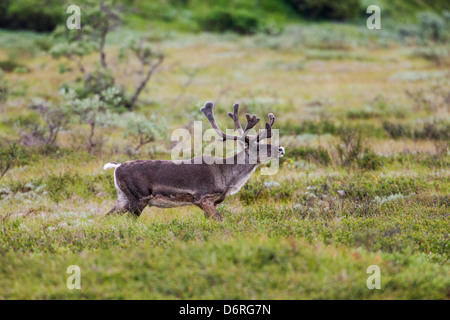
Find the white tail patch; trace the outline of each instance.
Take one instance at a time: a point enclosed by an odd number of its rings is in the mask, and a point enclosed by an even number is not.
[[[105,164],[103,168],[103,170],[106,170],[114,168],[115,169],[121,165],[122,164],[114,162],[110,162],[106,164]]]

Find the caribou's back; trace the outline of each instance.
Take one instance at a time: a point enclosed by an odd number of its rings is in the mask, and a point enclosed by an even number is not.
[[[188,163],[182,163],[178,164],[170,160],[138,160],[134,161],[129,161],[124,163],[117,168],[115,173],[119,188],[125,187],[129,189],[136,189],[140,194],[155,195],[159,194],[166,195],[182,193],[195,194],[193,193],[206,194],[225,191],[220,180],[216,181],[215,176],[212,171],[216,171],[214,167]]]

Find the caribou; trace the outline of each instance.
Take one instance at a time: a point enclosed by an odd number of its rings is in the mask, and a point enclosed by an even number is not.
[[[106,215],[130,213],[136,218],[140,216],[143,210],[147,205],[163,208],[168,208],[189,205],[194,205],[203,210],[206,217],[221,221],[223,216],[216,210],[216,206],[225,200],[226,196],[235,194],[240,190],[261,163],[282,157],[285,153],[284,148],[276,145],[262,144],[261,140],[272,138],[272,127],[276,118],[271,112],[264,128],[256,134],[250,135],[250,130],[261,120],[255,115],[246,114],[247,124],[243,129],[239,119],[239,103],[234,104],[233,111],[227,114],[234,122],[238,135],[227,134],[221,130],[216,122],[213,111],[214,103],[208,102],[200,109],[209,121],[212,127],[222,140],[235,140],[243,149],[230,157],[220,158],[204,155],[181,162],[170,160],[135,160],[122,163],[110,162],[104,165],[104,170],[114,169],[114,180],[117,193],[117,199],[114,206]]]

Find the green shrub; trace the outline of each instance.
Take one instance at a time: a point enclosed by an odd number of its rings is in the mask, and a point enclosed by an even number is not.
[[[423,42],[428,42],[429,40],[437,42],[443,42],[449,39],[450,34],[448,30],[449,25],[446,23],[445,19],[438,14],[430,11],[425,11],[427,12],[422,12],[417,15],[419,22],[419,35]]]
[[[384,158],[380,156],[379,156],[369,149],[366,149],[363,154],[357,161],[358,166],[360,169],[369,170],[376,170],[381,169],[384,165]]]
[[[409,127],[409,126],[402,125],[401,123],[395,123],[387,121],[384,121],[382,125],[384,130],[385,130],[389,137],[393,139],[397,139],[405,137],[410,137],[411,135],[411,131]]]
[[[423,123],[422,128],[418,128],[414,130],[414,138],[419,139],[443,140],[450,140],[450,123],[446,122],[431,121],[427,121]]]
[[[407,113],[407,109],[401,106],[392,103],[388,101],[381,95],[379,95],[371,102],[363,108],[352,108],[347,111],[347,118],[352,119],[365,119],[385,117],[389,117],[404,118]]]
[[[41,50],[47,52],[51,49],[54,45],[53,41],[51,37],[41,37],[43,38],[39,38],[34,41],[34,46],[35,46]]]
[[[33,103],[31,104],[29,108],[37,112],[40,116],[42,121],[31,122],[27,125],[22,124],[22,129],[18,129],[21,136],[21,144],[25,146],[45,146],[46,154],[52,153],[57,146],[56,143],[58,135],[62,130],[66,129],[71,116],[61,108],[41,99],[34,99]]]
[[[63,21],[66,6],[63,5],[60,0],[48,0],[43,3],[39,0],[2,0],[0,7],[0,28],[19,29],[25,29],[37,31],[52,31],[57,25]]]
[[[20,147],[15,143],[12,143],[7,146],[3,147],[4,146],[0,145],[0,179],[16,164],[21,155],[22,151]]]
[[[322,165],[328,165],[331,163],[331,159],[329,154],[327,150],[321,147],[316,148],[310,147],[298,147],[289,150],[289,154],[291,157],[300,158],[313,162],[316,162]]]
[[[123,137],[130,139],[133,143],[134,151],[138,151],[141,147],[154,141],[166,136],[165,132],[168,126],[165,118],[158,115],[154,113],[148,117],[140,115],[133,113],[129,113],[131,114],[126,115],[126,127],[124,132]]]
[[[281,184],[275,181],[270,181],[263,178],[255,181],[246,183],[240,190],[238,195],[240,200],[244,202],[247,205],[260,201],[264,199],[273,199],[286,201],[292,197],[293,193],[297,188],[296,184],[289,183],[281,185]]]
[[[71,194],[68,189],[69,185],[73,184],[74,180],[73,175],[66,173],[62,175],[54,175],[50,176],[46,182],[46,186],[48,193],[50,197],[53,201],[58,202],[63,199],[69,197]]]
[[[4,73],[0,69],[0,110],[2,110],[2,104],[6,102],[9,92],[9,84],[6,78]]]
[[[4,71],[5,72],[13,72],[18,69],[21,69],[26,71],[24,72],[28,72],[28,68],[27,67],[12,60],[7,60],[3,61],[0,61],[0,69]]]
[[[363,140],[362,136],[361,131],[354,128],[343,128],[338,132],[339,143],[336,147],[341,165],[345,166],[349,166],[353,165],[360,156],[362,152],[363,148]]]
[[[449,122],[433,120],[435,121],[426,120],[420,125],[416,125],[414,129],[410,125],[398,123],[387,121],[383,122],[383,128],[386,132],[390,138],[395,139],[403,138],[420,139],[428,139],[436,141],[441,140],[450,140],[450,126]]]
[[[328,120],[316,121],[311,121],[307,120],[309,121],[305,121],[294,123],[290,121],[280,126],[280,134],[282,135],[299,134],[303,134],[307,133],[312,134],[335,134],[338,132],[338,128],[334,122]]]
[[[216,8],[201,16],[198,19],[199,24],[204,31],[223,32],[230,31],[241,34],[252,34],[257,31],[261,24],[259,16],[255,13],[245,9]]]
[[[358,109],[352,108],[348,110],[346,116],[350,119],[365,119],[378,118],[382,116],[382,114],[379,110],[375,110],[369,106],[367,106],[363,109]]]
[[[348,20],[354,18],[358,15],[360,9],[360,5],[359,0],[343,0],[339,1],[321,0],[285,0],[291,4],[296,11],[304,17],[310,19],[344,20]]]
[[[415,56],[423,58],[433,63],[437,66],[445,66],[450,65],[450,48],[447,46],[429,46],[425,47],[422,47],[415,49],[414,54]]]
[[[44,181],[45,187],[52,201],[59,202],[72,196],[72,195],[76,195],[84,199],[88,199],[96,196],[100,192],[105,192],[112,197],[117,193],[114,184],[114,179],[109,175],[107,173],[99,175],[93,175],[81,176],[77,174],[63,173],[65,174],[52,175],[48,177],[48,179]]]

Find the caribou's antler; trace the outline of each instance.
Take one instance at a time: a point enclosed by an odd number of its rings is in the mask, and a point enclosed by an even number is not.
[[[223,140],[237,140],[244,141],[247,136],[250,140],[257,139],[258,142],[266,138],[270,138],[272,135],[271,129],[275,119],[274,115],[271,112],[269,115],[269,121],[266,125],[266,129],[260,131],[258,135],[249,136],[248,133],[261,119],[255,115],[246,114],[247,123],[245,129],[242,129],[239,118],[239,104],[235,103],[233,107],[233,113],[229,112],[228,115],[234,122],[239,135],[229,135],[223,132],[218,126],[215,120],[213,110],[214,104],[211,102],[207,102],[204,107],[200,109],[205,115],[216,132],[221,136]]]
[[[242,127],[239,120],[239,104],[235,103],[233,107],[233,113],[229,112],[228,115],[234,122],[237,130],[238,130],[240,137],[244,138],[247,134],[249,130],[253,128],[260,120],[260,118],[255,115],[251,116],[249,115],[251,114],[246,114],[247,124],[244,130]]]
[[[246,114],[247,123],[246,127],[244,131],[245,135],[247,135],[248,131],[254,127],[260,120],[260,118],[255,115],[254,115],[250,117],[250,114]]]
[[[240,123],[239,116],[239,104],[237,103],[235,103],[233,107],[233,113],[229,112],[228,115],[234,122],[236,127],[236,128],[241,136],[244,135],[244,131]]]
[[[228,135],[221,130],[218,126],[215,120],[213,109],[214,104],[211,102],[207,102],[204,107],[200,109],[205,115],[215,131],[222,137],[224,141],[227,140],[237,140],[239,136],[229,135]]]
[[[272,136],[272,127],[274,123],[275,119],[275,116],[271,113],[269,113],[269,122],[266,122],[266,129],[261,132],[261,130],[257,136],[257,140],[258,142],[264,139],[273,137]]]

